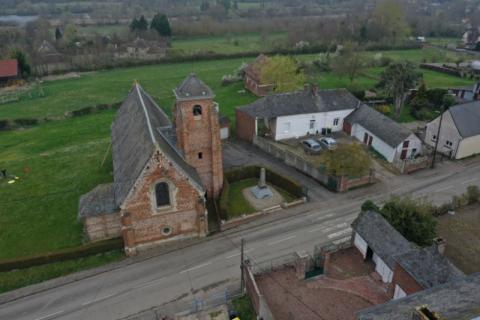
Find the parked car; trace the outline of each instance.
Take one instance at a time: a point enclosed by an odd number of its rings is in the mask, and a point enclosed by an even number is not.
[[[326,137],[319,139],[319,142],[323,148],[330,150],[335,150],[337,147],[337,143],[335,139],[327,137]]]
[[[321,145],[316,141],[313,139],[308,139],[301,141],[301,143],[306,153],[315,154],[320,152],[322,149]]]

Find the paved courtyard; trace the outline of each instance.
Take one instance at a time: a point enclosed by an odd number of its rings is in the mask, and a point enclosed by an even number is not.
[[[320,319],[331,320],[351,320],[356,319],[355,315],[359,310],[388,301],[388,297],[386,287],[377,276],[371,263],[364,263],[363,258],[353,247],[332,254],[325,267],[325,274],[310,279],[302,280],[297,280],[294,267],[288,267],[255,277],[260,291],[265,297],[269,307],[275,318],[279,320],[291,320],[295,319],[314,320]]]

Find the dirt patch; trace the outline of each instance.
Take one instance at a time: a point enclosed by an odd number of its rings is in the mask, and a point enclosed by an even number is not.
[[[373,263],[370,261],[364,261],[363,257],[357,248],[352,247],[342,250],[338,251],[330,255],[329,261],[325,271],[329,277],[340,280],[355,277],[361,276],[368,275],[373,272],[375,268]]]
[[[475,273],[480,271],[480,204],[476,204],[458,210],[455,215],[446,214],[438,218],[438,232],[440,236],[446,240],[447,244],[445,254],[457,267],[467,274]]]
[[[52,81],[69,79],[80,78],[81,76],[79,73],[75,72],[72,72],[64,74],[52,75],[46,76],[41,78],[42,81]]]

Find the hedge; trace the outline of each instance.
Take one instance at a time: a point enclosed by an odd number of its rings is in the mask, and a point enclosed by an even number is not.
[[[24,257],[16,259],[6,260],[0,261],[0,273],[17,269],[22,269],[47,264],[68,260],[90,256],[115,250],[121,250],[124,246],[122,237],[113,239],[90,243],[79,247],[70,248],[50,253],[34,256]]]
[[[249,166],[229,171],[224,173],[224,186],[219,201],[219,207],[222,219],[226,219],[228,216],[228,199],[230,183],[252,178],[259,178],[261,167],[257,166]],[[303,187],[296,182],[273,171],[267,168],[266,169],[266,180],[276,186],[299,198],[305,196]]]

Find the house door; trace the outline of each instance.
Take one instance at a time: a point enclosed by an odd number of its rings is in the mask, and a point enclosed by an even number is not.
[[[407,157],[408,149],[403,149],[401,153],[400,159],[403,160],[405,160]]]
[[[369,137],[367,133],[364,133],[364,137],[363,140],[364,144],[368,144],[368,137]]]
[[[365,256],[365,261],[371,261],[373,257],[373,250],[369,247],[367,247],[366,258]]]
[[[368,141],[368,145],[371,146],[372,145],[373,137],[371,136],[369,136]]]

